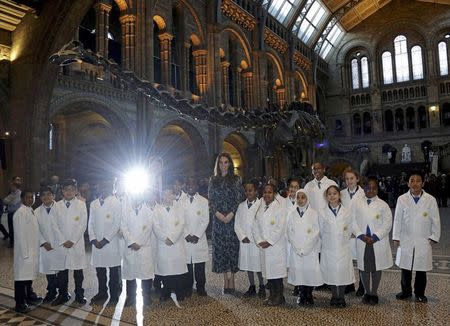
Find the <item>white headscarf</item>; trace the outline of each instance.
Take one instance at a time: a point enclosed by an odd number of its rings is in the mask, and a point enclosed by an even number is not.
[[[295,197],[295,203],[294,207],[296,211],[298,207],[303,213],[307,209],[309,204],[309,200],[308,195],[305,189],[300,189],[296,192]],[[303,206],[299,206],[297,202],[297,197],[299,193],[304,193],[306,197],[307,201],[305,205]]]

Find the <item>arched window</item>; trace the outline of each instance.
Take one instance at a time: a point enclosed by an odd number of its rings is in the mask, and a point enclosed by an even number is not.
[[[406,111],[406,128],[409,130],[411,130],[415,128],[415,112],[413,107],[408,107]]]
[[[372,131],[372,123],[370,113],[366,112],[363,115],[363,130],[364,134],[370,134]]]
[[[158,35],[160,31],[156,22],[153,22],[153,56],[154,76],[154,80],[157,84],[162,82],[161,61],[161,57],[160,42]]]
[[[395,122],[396,130],[399,131],[403,131],[404,129],[404,118],[403,111],[401,108],[397,108],[395,112]]]
[[[393,130],[393,114],[391,110],[387,110],[384,115],[385,129],[388,132],[392,132]]]
[[[399,34],[394,40],[395,61],[396,69],[396,76],[397,82],[402,82],[410,80],[409,67],[409,62],[407,48],[407,40],[405,36]]]
[[[352,81],[352,85],[353,89],[358,89],[359,87],[359,72],[358,63],[357,59],[353,59],[351,62]]]
[[[366,57],[362,57],[361,60],[361,69],[362,83],[362,87],[365,88],[369,87],[369,73],[368,62],[368,58]]]
[[[361,119],[360,114],[356,113],[353,116],[353,127],[354,135],[361,135],[362,132],[361,127]]]
[[[439,68],[440,70],[440,75],[448,75],[448,63],[447,44],[443,41],[438,44]]]
[[[413,78],[414,80],[423,79],[424,76],[423,71],[423,65],[422,50],[420,46],[416,45],[417,46],[412,47],[411,51],[412,65]]]
[[[426,111],[424,106],[420,106],[418,109],[419,127],[421,129],[423,129],[427,128],[427,116]]]
[[[390,52],[387,51],[382,54],[382,64],[383,78],[384,84],[392,84],[393,82],[393,73],[392,60],[392,56]]]

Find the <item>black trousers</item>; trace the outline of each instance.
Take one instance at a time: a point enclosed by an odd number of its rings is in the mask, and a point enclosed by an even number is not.
[[[188,290],[189,286],[188,287],[189,281],[188,283],[189,277],[189,273],[185,273],[183,274],[175,275],[161,276],[163,287],[161,290],[161,296],[165,298],[170,297],[171,292],[175,292],[178,299],[184,299]]]
[[[109,267],[109,281],[107,286],[107,268],[101,267],[97,267],[96,270],[98,281],[98,292],[101,294],[107,294],[109,286],[110,294],[111,298],[117,299],[120,295],[121,291],[121,266],[116,266],[114,267]]]
[[[32,285],[32,281],[30,280],[28,281],[15,281],[14,284],[14,296],[16,304],[16,307],[20,305],[26,304],[27,299],[37,295],[33,291]]]
[[[75,286],[75,295],[78,297],[83,297],[84,295],[84,290],[82,286],[82,285],[84,278],[83,270],[81,269],[79,270],[74,270],[73,273],[74,280]],[[68,278],[69,270],[62,270],[64,271],[59,271],[57,275],[59,288],[59,294],[62,295],[67,295],[68,293]]]
[[[151,294],[152,283],[153,279],[151,279],[142,280],[141,286],[142,288],[142,293],[144,298],[149,298]],[[137,285],[136,280],[127,280],[126,283],[126,289],[127,297],[136,297]]]
[[[417,296],[424,296],[427,281],[426,272],[424,271],[416,271],[416,274],[414,284],[414,294]],[[401,284],[402,292],[408,294],[412,294],[412,289],[411,285],[412,277],[412,271],[410,270],[402,269],[401,282]]]
[[[188,270],[188,283],[187,287],[192,289],[194,282],[194,275],[195,277],[196,286],[197,290],[201,289],[205,289],[206,278],[205,273],[205,262],[201,262],[203,263],[187,264]]]
[[[315,287],[309,286],[300,286],[300,296],[306,298],[312,297],[312,292],[314,288]]]
[[[47,296],[54,297],[56,297],[57,293],[58,285],[58,279],[57,274],[46,274],[47,284]]]
[[[9,242],[12,247],[14,244],[14,235],[13,218],[14,212],[12,213],[8,213],[7,215],[9,234]]]
[[[1,218],[3,214],[3,207],[0,206],[0,231],[3,235],[5,238],[9,236],[9,234],[6,229],[1,222]]]

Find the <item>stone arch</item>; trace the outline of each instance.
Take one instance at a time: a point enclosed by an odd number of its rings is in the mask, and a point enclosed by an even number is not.
[[[208,153],[206,145],[199,130],[187,121],[172,117],[172,119],[166,119],[163,124],[159,124],[153,135],[152,140],[152,145],[150,151],[152,156],[158,156],[162,158],[164,163],[166,176],[180,175],[185,176],[189,175],[202,176],[207,176],[210,174]]]
[[[180,0],[179,3],[183,4],[188,10],[192,17],[195,23],[201,44],[204,44],[205,37],[204,34],[204,30],[203,28],[198,14],[194,7],[193,7],[189,1],[185,0]]]
[[[299,80],[305,93],[305,98],[310,100],[309,97],[308,83],[306,78],[302,72],[297,70],[295,72],[295,78]]]
[[[364,49],[368,52],[369,60],[374,57],[373,56],[373,46],[365,40],[359,38],[355,38],[355,39],[348,40],[346,43],[341,46],[337,53],[336,58],[337,56],[336,62],[339,64],[343,65],[346,63],[346,59],[349,53],[353,50],[359,48]]]
[[[155,22],[158,27],[159,30],[161,31],[165,31],[167,28],[167,24],[165,19],[160,15],[154,15],[153,18],[153,22]]]
[[[224,25],[222,31],[221,29],[221,33],[224,32],[229,32],[235,36],[239,41],[244,52],[246,57],[246,61],[251,68],[252,64],[249,48],[250,49],[251,48],[249,43],[245,35],[236,27],[231,23]]]
[[[235,173],[243,178],[246,176],[248,168],[247,165],[248,160],[247,156],[247,152],[249,147],[249,143],[245,136],[240,133],[236,132],[231,132],[225,137],[222,145],[223,147],[223,151],[229,152],[232,157],[235,168]]]
[[[277,54],[273,53],[272,51],[268,50],[266,53],[267,57],[272,61],[277,69],[278,75],[283,85],[285,84],[285,81],[283,73],[283,67],[280,59]]]

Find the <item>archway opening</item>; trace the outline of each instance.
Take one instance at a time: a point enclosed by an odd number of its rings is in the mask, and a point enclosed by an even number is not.
[[[235,133],[230,133],[225,139],[223,143],[223,151],[227,152],[231,155],[235,168],[235,174],[240,176],[242,178],[246,178],[247,159],[246,154],[248,146],[248,142],[242,135]]]

